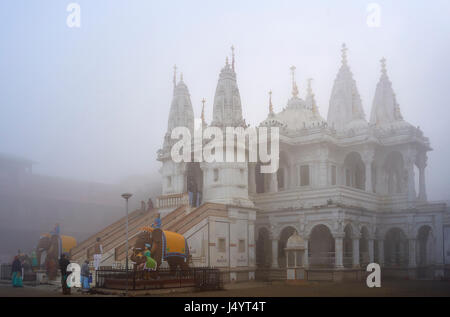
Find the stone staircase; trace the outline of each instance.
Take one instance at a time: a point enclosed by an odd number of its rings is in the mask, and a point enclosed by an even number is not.
[[[165,230],[179,233],[183,235],[194,226],[209,216],[226,216],[227,210],[225,205],[210,203],[206,203],[196,208],[192,208],[185,206],[181,206],[161,219],[162,225],[162,229]],[[125,258],[126,244],[123,240],[116,249],[116,261],[123,261]],[[132,238],[130,235],[129,244],[129,251],[133,246],[136,239],[136,234]]]
[[[80,263],[86,259],[93,260],[93,250],[97,237],[100,237],[103,249],[102,266],[113,266],[116,264],[124,262],[126,255],[126,247],[125,216],[123,218],[110,225],[82,242],[72,250],[72,261]],[[176,208],[161,219],[162,229],[179,233],[184,235],[187,231],[209,216],[213,216],[226,217],[227,213],[226,206],[221,204],[206,203],[196,208],[194,208],[183,205]],[[138,209],[129,214],[129,237],[128,241],[129,249],[129,254],[135,243],[136,238],[143,226],[150,226],[154,221],[159,209],[145,210]]]
[[[71,251],[71,255],[72,261],[80,263],[87,259],[92,260],[93,256],[93,249],[97,238],[100,237],[104,255],[103,260],[111,256],[111,254],[119,241],[125,240],[126,236],[125,228],[126,226],[126,216],[117,221],[80,243]],[[129,213],[128,219],[129,235],[133,235],[137,233],[140,227],[152,223],[156,214],[156,209],[148,210],[143,210],[139,209]]]

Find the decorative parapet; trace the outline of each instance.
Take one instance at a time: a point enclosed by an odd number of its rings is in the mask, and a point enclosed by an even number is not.
[[[189,198],[187,193],[178,193],[180,194],[176,194],[162,195],[158,197],[157,198],[157,208],[175,208],[184,205],[189,205]]]

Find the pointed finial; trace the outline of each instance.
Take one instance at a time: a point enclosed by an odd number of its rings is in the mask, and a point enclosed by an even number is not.
[[[298,93],[298,89],[295,78],[295,72],[296,68],[295,66],[291,66],[290,68],[292,76],[292,93],[294,97],[297,97]]]
[[[307,82],[308,84],[307,88],[307,92],[308,94],[312,94],[312,88],[311,84],[313,79],[312,78],[308,78]]]
[[[181,71],[180,76],[180,82],[184,81],[183,80],[183,74]]]
[[[174,70],[173,81],[174,89],[176,85],[176,77],[177,71],[177,67],[178,66],[174,65]]]
[[[347,51],[348,49],[345,43],[343,43],[342,46],[341,50],[342,54],[342,64],[346,64],[347,62]]]
[[[386,64],[386,58],[383,57],[380,61],[381,65],[381,70],[382,74],[386,74],[387,73]]]
[[[226,66],[230,65],[229,64],[229,60],[227,55],[226,57]]]
[[[201,116],[202,124],[206,123],[205,122],[205,115],[204,111],[205,107],[205,103],[206,101],[204,97],[201,102],[202,102],[202,109]]]
[[[312,109],[311,109],[314,114],[318,114],[318,110],[317,105],[315,100],[315,96],[313,92],[312,94]]]
[[[272,97],[272,92],[270,89],[269,94],[269,114],[273,114],[273,110]]]
[[[231,48],[232,54],[232,69],[234,72],[235,68],[235,58],[234,51],[234,47],[232,44]]]

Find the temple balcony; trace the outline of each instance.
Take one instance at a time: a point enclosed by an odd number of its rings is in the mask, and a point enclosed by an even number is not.
[[[387,195],[382,195],[343,185],[338,185],[334,186],[320,187],[315,188],[309,187],[306,188],[298,187],[277,192],[272,192],[252,194],[251,198],[255,204],[256,207],[264,210],[271,211],[286,209],[306,209],[336,205],[381,212],[386,212],[399,211],[411,208],[425,208],[431,210],[442,208],[441,203],[419,202],[408,203],[408,198],[406,193]]]

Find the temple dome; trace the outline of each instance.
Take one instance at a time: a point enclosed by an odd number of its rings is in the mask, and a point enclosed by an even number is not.
[[[295,233],[291,235],[287,241],[286,245],[286,249],[304,249],[305,247],[305,243],[303,238],[296,232],[293,232]]]

